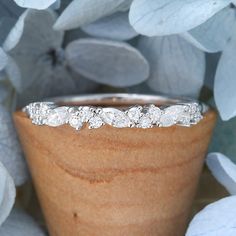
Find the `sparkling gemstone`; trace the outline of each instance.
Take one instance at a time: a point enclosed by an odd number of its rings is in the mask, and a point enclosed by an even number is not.
[[[89,121],[89,127],[90,129],[95,128],[100,128],[104,123],[102,119],[98,116],[96,116],[92,117]]]
[[[93,117],[94,113],[92,109],[90,108],[92,107],[84,106],[83,108],[82,106],[79,112],[80,119],[84,122],[88,122],[89,119]]]
[[[178,123],[184,126],[190,126],[191,122],[191,117],[189,113],[183,113],[178,119]]]
[[[113,108],[104,108],[101,114],[101,116],[104,122],[108,124],[118,128],[129,127],[131,122],[130,121],[129,117],[123,112],[117,109]]]
[[[58,107],[51,110],[47,117],[46,121],[45,122],[46,125],[52,126],[54,127],[62,125],[68,122],[69,116],[68,107],[62,106],[63,107]]]
[[[193,103],[189,105],[189,109],[191,114],[193,114],[199,111],[198,104],[194,103]]]
[[[199,113],[197,114],[196,114],[192,117],[191,122],[191,123],[196,124],[204,117]]]
[[[131,108],[127,111],[127,115],[131,121],[137,123],[139,120],[142,114],[141,109],[142,111],[142,107],[140,106],[136,106]]]
[[[32,119],[32,123],[39,125],[40,125],[44,124],[50,111],[55,107],[54,103],[48,102],[46,103],[38,102],[36,103],[32,103],[28,106],[27,107],[27,112],[29,113],[29,117]]]
[[[83,123],[79,118],[79,117],[75,115],[71,115],[73,116],[70,116],[69,121],[68,121],[71,127],[75,128],[77,130],[81,129],[83,125]]]
[[[161,115],[160,120],[160,126],[165,127],[171,126],[177,123],[181,118],[182,115],[186,113],[185,111],[185,107],[181,105],[174,105],[169,107],[168,106],[165,110],[164,108],[164,113]]]
[[[115,118],[115,113],[113,109],[111,108],[104,108],[102,111],[101,116],[103,120],[106,124],[112,125]]]
[[[161,109],[157,107],[154,105],[150,105],[147,111],[148,114],[151,119],[153,124],[155,124],[159,123],[160,118],[162,113]]]
[[[160,123],[159,123],[161,127],[168,127],[174,125],[176,122],[174,118],[167,114],[163,114],[160,119]]]
[[[151,128],[152,126],[152,121],[150,117],[148,116],[150,115],[144,115],[140,118],[139,123],[137,126],[141,128]]]

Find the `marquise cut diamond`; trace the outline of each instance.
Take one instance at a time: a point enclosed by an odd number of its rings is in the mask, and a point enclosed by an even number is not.
[[[47,117],[46,121],[45,122],[46,125],[52,126],[54,127],[62,125],[68,122],[69,116],[68,107],[62,106],[63,107],[58,107],[51,110]]]
[[[185,110],[185,106],[179,105],[174,105],[169,107],[168,107],[164,109],[164,113],[162,115],[160,119],[160,126],[164,127],[168,127],[173,125],[177,123],[182,121],[186,122],[187,119],[190,123],[190,115]]]
[[[129,127],[131,123],[129,118],[125,113],[120,110],[113,108],[104,108],[102,113],[101,114],[102,118],[104,121],[106,123],[112,126],[119,128]]]
[[[127,109],[120,109],[109,107],[104,108],[88,106],[78,106],[72,107],[62,106],[58,106],[54,103],[42,102],[32,103],[25,107],[23,111],[26,112],[34,124],[41,125],[45,124],[54,127],[69,123],[70,126],[78,130],[82,128],[85,123],[89,123],[89,128],[98,128],[106,124],[119,128],[131,127],[146,128],[150,128],[154,126],[167,127],[174,125],[189,126],[196,124],[204,117],[202,116],[204,107],[197,103],[178,103],[174,105],[170,105],[159,107],[153,104],[140,106],[136,105]]]

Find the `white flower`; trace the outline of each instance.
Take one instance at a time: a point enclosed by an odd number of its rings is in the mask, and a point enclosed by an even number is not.
[[[124,11],[128,9],[132,1],[133,0],[73,0],[62,13],[58,19],[54,26],[55,28],[56,29],[63,30],[76,28],[93,22],[101,18],[112,14],[118,11]]]
[[[59,0],[14,0],[16,4],[17,4],[21,7],[28,8],[36,9],[40,10],[45,9],[52,5],[54,3],[58,1]]]
[[[33,100],[38,100],[44,97],[82,92],[94,87],[94,83],[87,80],[82,79],[76,74],[70,71],[64,59],[64,50],[62,49],[62,45],[64,33],[61,31],[55,31],[52,27],[57,17],[55,13],[51,10],[38,11],[29,9],[22,14],[15,26],[10,32],[4,43],[4,47],[7,51],[9,56],[13,59],[20,71],[21,80],[13,77],[18,73],[11,73],[11,80],[14,82],[15,86],[21,87],[20,94],[18,100],[18,104],[22,106]]]
[[[13,208],[13,209],[9,216],[4,223],[0,227],[0,235],[3,236],[46,236],[45,232],[39,227],[39,226],[31,217],[21,210],[16,208]]]
[[[130,9],[129,18],[131,24],[138,33],[149,36],[158,36],[176,34],[182,33],[187,31],[203,23],[219,11],[225,7],[230,4],[231,0],[190,0],[186,1],[182,0],[171,0],[173,1],[165,0],[149,0],[147,3],[147,0],[134,0],[131,5]]]
[[[66,48],[66,58],[71,68],[75,71],[92,80],[103,84],[107,84],[116,87],[123,87],[138,84],[146,80],[149,74],[149,65],[147,61],[138,50],[134,48],[130,45],[126,43],[108,40],[97,39],[93,39],[82,39],[76,40],[70,43]]]
[[[21,90],[20,83],[20,75],[19,70],[14,61],[10,56],[7,49],[4,45],[6,38],[14,25],[23,11],[23,9],[19,7],[11,0],[9,1],[0,1],[0,55],[0,88],[2,89],[5,85],[6,84],[3,85],[2,81],[6,82],[7,79],[10,79],[12,84],[14,85],[17,90]],[[0,101],[2,101],[1,97]]]
[[[214,203],[207,206],[195,216],[191,222],[187,231],[186,236],[236,236],[236,195],[236,165],[227,157],[220,153],[210,153],[207,157],[207,165],[216,179],[234,196],[224,198]]]
[[[150,75],[147,81],[148,86],[153,90],[162,93],[170,94],[180,96],[188,96],[197,98],[204,82],[205,64],[205,57],[204,53],[195,47],[190,44],[184,39],[177,35],[170,36],[157,37],[151,37],[141,36],[138,43],[138,47],[141,52],[147,59],[150,65]]]
[[[209,154],[208,154],[206,162],[208,167],[211,171],[214,177],[227,189],[230,194],[235,195],[236,195],[236,164],[235,164],[228,158],[222,154],[220,153],[211,153]]]
[[[236,95],[235,91],[236,85],[236,78],[235,80],[236,68],[236,28],[232,28],[233,30],[233,36],[226,46],[220,58],[216,72],[214,86],[214,96],[216,104],[222,119],[224,120],[228,120],[236,116]]]
[[[2,224],[5,221],[9,214],[12,208],[15,201],[16,191],[14,183],[12,178],[2,163],[0,161],[0,229]]]
[[[186,236],[236,236],[236,230],[236,196],[232,196],[220,200],[214,203],[209,205],[197,214],[191,222],[187,231]]]
[[[6,108],[1,105],[0,106],[0,151],[0,160],[13,178],[16,185],[21,185],[26,181],[28,177],[28,173],[26,164],[24,159],[23,158],[23,154],[18,140],[16,132],[14,128],[12,118],[10,113]]]
[[[236,18],[235,9],[229,6],[225,8],[217,13],[212,17],[202,24],[195,28],[194,28],[188,32],[184,32],[181,36],[182,36],[191,43],[198,48],[204,51],[211,53],[222,51],[226,46],[228,42],[232,36],[233,30],[236,26]]]
[[[129,40],[137,36],[138,34],[133,28],[130,24],[128,18],[128,12],[118,12],[116,13],[105,17],[91,24],[87,25],[81,27],[81,29],[89,35],[96,37],[109,39],[118,40]]]

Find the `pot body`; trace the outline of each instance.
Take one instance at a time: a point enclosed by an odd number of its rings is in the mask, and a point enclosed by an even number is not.
[[[51,236],[151,236],[183,236],[186,228],[191,207],[199,179],[207,149],[215,122],[215,112],[209,110],[200,123],[189,128],[177,126],[166,128],[154,128],[150,129],[126,128],[120,129],[111,127],[107,125],[101,128],[91,130],[87,128],[77,131],[66,125],[55,128],[44,126],[36,126],[21,112],[15,112],[15,122],[33,179],[36,190],[45,216],[49,231]]]

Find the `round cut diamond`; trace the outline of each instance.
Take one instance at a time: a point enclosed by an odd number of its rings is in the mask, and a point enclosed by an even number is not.
[[[104,123],[102,119],[98,116],[96,116],[92,117],[89,121],[89,127],[90,129],[95,128],[100,128]]]
[[[144,115],[140,118],[139,123],[137,126],[137,127],[144,128],[151,128],[152,126],[152,122],[151,118],[147,115]]]
[[[184,126],[190,126],[191,122],[191,119],[190,114],[186,113],[184,113],[179,117],[178,122],[178,123]]]
[[[193,114],[199,111],[199,109],[198,104],[194,103],[193,103],[189,105],[189,109],[191,114]]]
[[[79,114],[81,121],[86,122],[88,122],[89,119],[93,117],[94,113],[92,109],[90,107],[86,106],[83,107],[82,106],[79,112]]]
[[[132,122],[137,123],[139,120],[142,114],[142,107],[140,106],[136,106],[131,108],[127,111],[127,115]]]
[[[132,127],[148,128],[154,126],[160,126],[168,127],[176,124],[178,125],[189,126],[198,123],[203,118],[202,114],[205,112],[206,107],[194,102],[190,103],[181,103],[174,105],[166,106],[166,108],[161,109],[153,104],[141,106],[135,106],[128,109],[127,110],[114,108],[104,108],[85,106],[68,107],[64,106],[60,107],[55,103],[40,102],[36,103],[31,103],[22,110],[26,112],[34,124],[40,125],[59,126],[68,123],[76,129],[80,129],[86,121],[88,123],[90,128],[99,128],[105,123],[117,128]]]
[[[46,120],[48,115],[50,112],[55,106],[53,103],[49,102],[44,102],[46,103],[40,102],[35,102],[37,103],[32,103],[25,108],[25,111],[28,112],[29,116],[32,120],[32,123],[39,125],[41,125],[45,124],[45,120]]]
[[[147,111],[148,114],[151,119],[153,124],[158,124],[162,113],[161,109],[157,107],[154,105],[150,105]]]
[[[69,119],[69,121],[68,121],[71,127],[75,128],[77,130],[81,129],[83,125],[83,123],[79,118],[78,116],[74,115],[72,115]]]
[[[63,107],[58,107],[51,110],[47,117],[46,121],[45,122],[46,125],[52,126],[54,127],[62,125],[68,122],[69,115],[68,111],[68,107],[62,106]]]
[[[196,124],[197,123],[203,118],[201,114],[201,110],[198,104],[194,103],[193,103],[188,106],[189,108],[190,117],[191,121],[192,124]]]
[[[199,113],[197,114],[195,114],[195,115],[191,117],[191,123],[196,124],[199,122],[200,122],[200,120],[204,117]]]

